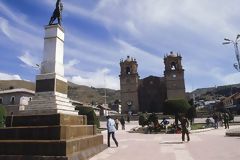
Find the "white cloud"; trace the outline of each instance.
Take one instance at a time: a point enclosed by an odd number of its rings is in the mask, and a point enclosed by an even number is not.
[[[38,62],[40,62],[38,58],[32,55],[28,52],[25,52],[25,53],[18,57],[26,66],[36,68],[36,65],[40,65],[40,63]]]
[[[229,73],[224,72],[223,69],[219,68],[213,68],[215,69],[210,69],[209,74],[210,74],[214,77],[215,77],[216,80],[220,82],[221,85],[226,85],[240,83],[240,75],[238,71],[231,70],[233,71]]]
[[[5,73],[0,72],[0,80],[21,80],[21,77],[20,76],[15,74],[16,75],[13,75]]]
[[[67,76],[76,75],[80,74],[79,68],[78,70],[76,67],[76,65],[79,64],[80,61],[76,59],[73,59],[71,60],[64,65],[64,69],[66,77]]]
[[[113,46],[92,40],[90,40],[86,38],[80,38],[81,36],[74,35],[70,33],[69,32],[66,38],[66,42],[70,45],[66,45],[65,50],[65,55],[70,56],[76,59],[81,59],[81,61],[84,60],[94,64],[109,65],[114,66],[117,64],[113,61],[119,59],[118,50]]]
[[[119,89],[119,85],[120,85],[119,79],[117,75],[111,75],[110,72],[111,72],[110,69],[106,68],[99,69],[93,72],[86,71],[80,70],[77,66],[80,62],[80,61],[76,59],[73,59],[69,61],[64,65],[65,69],[65,74],[69,81],[80,85],[84,85],[91,86],[99,88],[103,88],[105,87],[113,89]]]
[[[118,89],[120,88],[119,84],[120,86],[119,78],[115,75],[110,75],[110,70],[106,68],[101,69],[97,70],[94,72],[87,72],[83,75],[78,75],[70,77],[68,77],[68,80],[72,82],[77,84],[82,85],[92,86],[98,88],[105,88]]]
[[[4,35],[11,39],[11,36],[8,25],[8,21],[5,19],[1,17],[0,18],[0,29],[3,33]]]
[[[33,33],[29,32],[26,30],[22,30],[15,26],[9,24],[9,21],[4,18],[0,17],[0,34],[1,32],[5,35],[13,42],[23,46],[26,47],[33,49],[40,49],[42,46],[42,42],[41,38],[37,36]]]
[[[151,74],[159,74],[163,73],[164,66],[163,63],[163,58],[155,55],[146,51],[131,45],[124,41],[119,39],[115,39],[115,40],[120,46],[120,50],[119,52],[126,57],[128,56],[126,55],[132,56],[136,59],[139,65],[140,70],[147,72]]]
[[[223,84],[235,84],[240,83],[240,73],[236,71],[235,73],[231,73],[226,75],[222,75],[223,77],[222,78]]]
[[[9,8],[9,7],[4,4],[5,3],[0,2],[0,13],[4,14],[5,15],[10,19],[19,25],[36,32],[38,31],[36,26],[35,26],[31,24],[27,21],[27,16],[19,12],[15,9],[14,11]],[[0,20],[1,22],[1,18]]]
[[[129,20],[130,21],[126,21],[125,24],[127,29],[129,33],[136,35],[139,35],[140,33],[136,27],[137,26],[133,23],[135,22],[133,22]]]

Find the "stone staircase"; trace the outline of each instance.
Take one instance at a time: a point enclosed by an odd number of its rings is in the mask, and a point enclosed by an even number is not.
[[[36,93],[32,100],[30,101],[28,106],[27,106],[25,111],[21,111],[21,114],[48,114],[61,113],[72,114],[77,115],[78,113],[79,112],[75,111],[75,106],[72,105],[69,98],[65,94],[50,92],[43,92],[41,93]]]
[[[0,129],[0,160],[68,160],[84,160],[100,152],[106,148],[106,146],[103,142],[103,136],[96,133],[96,126],[91,125],[87,125],[87,121],[86,116],[64,115],[66,114],[52,114],[50,115],[29,115],[21,116],[7,117],[6,123],[7,127]]]

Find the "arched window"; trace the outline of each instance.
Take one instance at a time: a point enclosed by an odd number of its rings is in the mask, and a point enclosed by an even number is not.
[[[174,62],[172,62],[170,68],[171,66],[171,70],[176,70],[176,63]]]
[[[10,100],[10,103],[13,104],[15,103],[15,97],[13,95]]]
[[[10,86],[9,89],[14,89],[14,86]]]
[[[130,70],[131,72],[130,67],[126,67],[126,74],[130,74],[131,73]]]

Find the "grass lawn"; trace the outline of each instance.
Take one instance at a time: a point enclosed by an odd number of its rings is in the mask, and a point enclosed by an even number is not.
[[[205,128],[205,124],[201,123],[195,123],[191,125],[191,130],[204,129]]]

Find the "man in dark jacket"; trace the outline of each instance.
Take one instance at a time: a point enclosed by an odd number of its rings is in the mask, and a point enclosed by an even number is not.
[[[225,129],[229,129],[229,115],[226,113],[224,113],[223,116],[224,121]]]
[[[185,133],[187,136],[187,141],[190,141],[189,132],[188,128],[190,124],[189,123],[186,117],[184,116],[182,116],[181,121],[182,135],[182,140],[184,143],[185,139]]]
[[[125,130],[125,120],[123,116],[121,116],[120,122],[122,126],[122,130]]]

